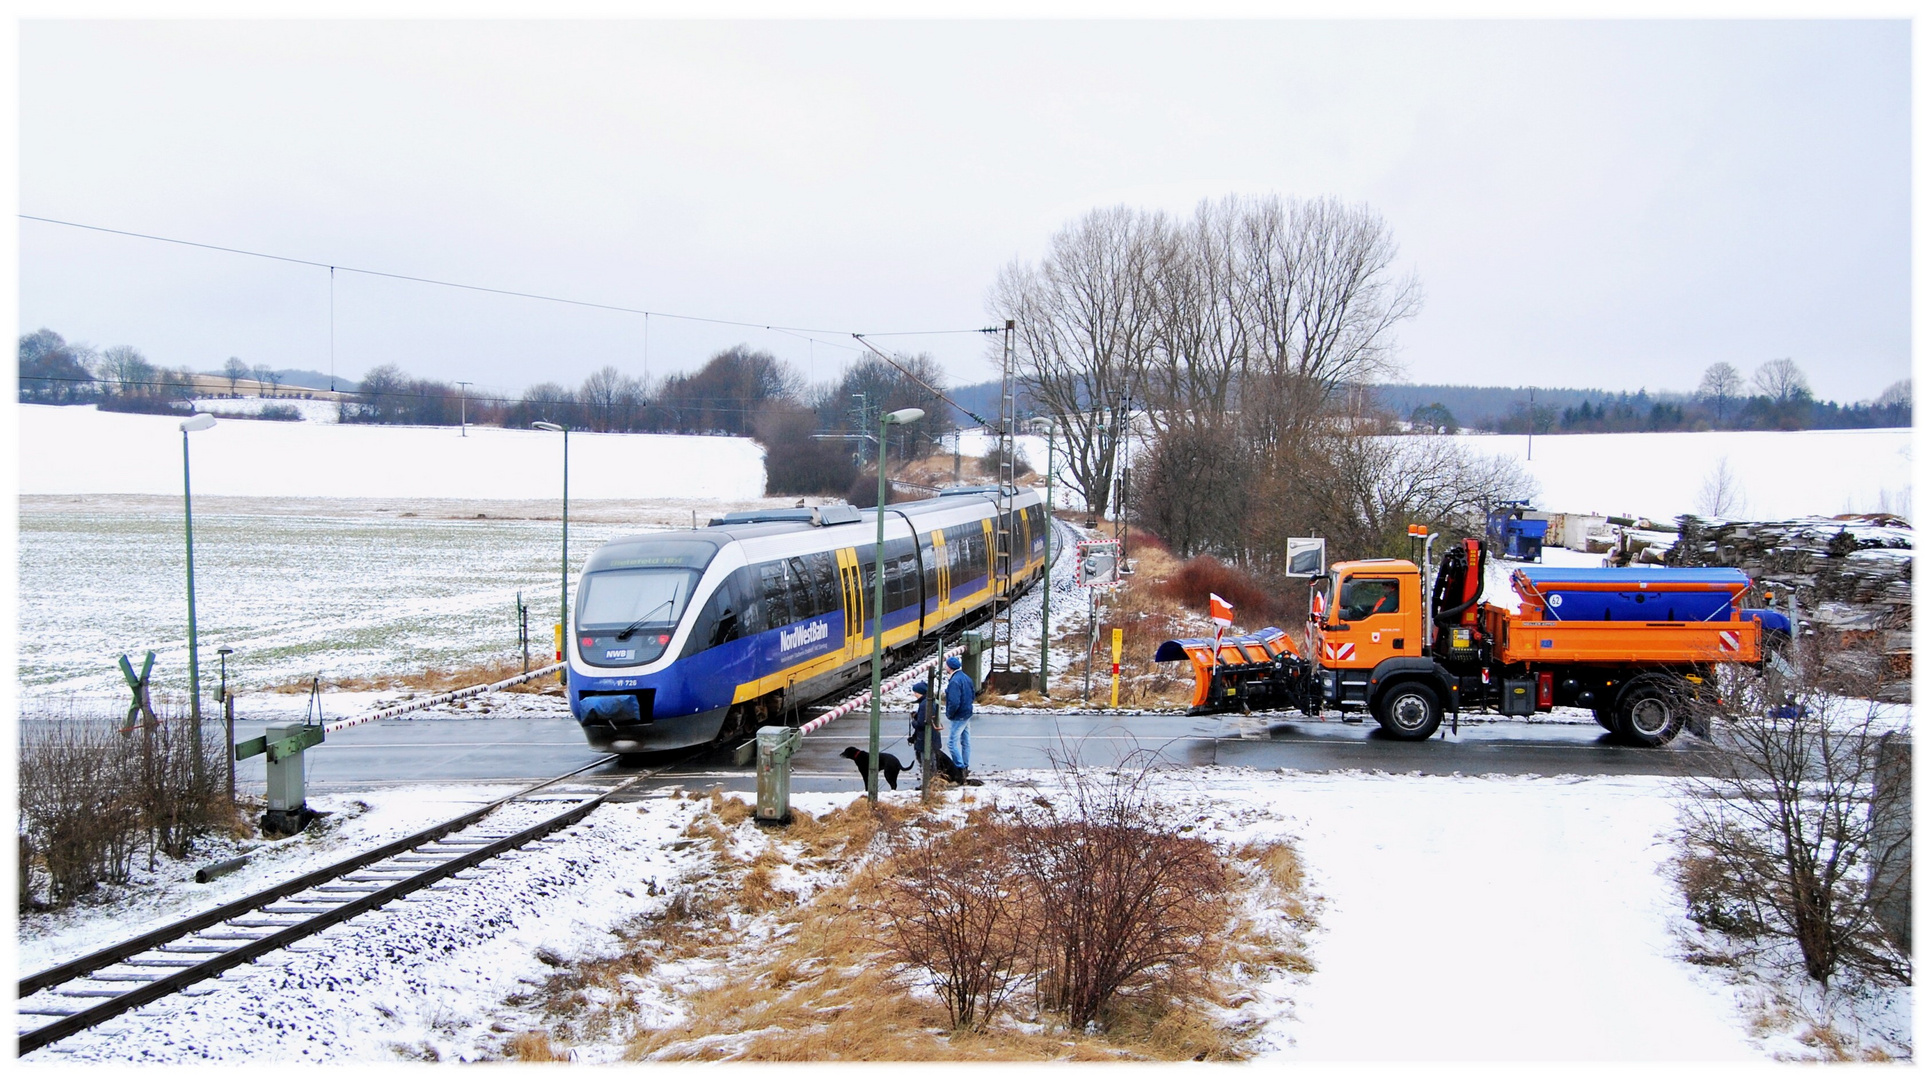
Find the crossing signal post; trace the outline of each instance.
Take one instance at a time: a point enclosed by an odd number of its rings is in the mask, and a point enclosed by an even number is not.
[[[1116,710],[1119,705],[1119,686],[1123,640],[1123,629],[1116,627],[1112,630],[1112,677],[1110,707]]]

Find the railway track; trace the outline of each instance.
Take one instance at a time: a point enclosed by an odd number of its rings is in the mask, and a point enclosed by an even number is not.
[[[21,979],[18,992],[18,1055],[26,1054],[203,981],[511,851],[522,848],[575,823],[611,797],[682,762],[661,766],[578,798],[567,798],[568,808],[512,831],[491,827],[492,814],[513,803],[554,801],[556,792],[540,795],[587,771],[616,760],[615,754],[523,789],[443,823],[261,891]]]

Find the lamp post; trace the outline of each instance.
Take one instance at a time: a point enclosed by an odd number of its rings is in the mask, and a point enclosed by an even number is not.
[[[199,414],[179,424],[183,437],[184,523],[186,546],[186,578],[188,613],[188,639],[191,692],[191,743],[194,765],[193,771],[197,781],[202,771],[201,699],[198,663],[198,644],[194,582],[189,445],[189,433],[212,428],[217,421],[211,414]]]
[[[882,660],[883,656],[882,641],[884,609],[884,524],[887,495],[886,464],[886,434],[889,426],[915,423],[926,415],[922,409],[908,408],[885,414],[880,417],[878,437],[878,461],[879,483],[878,501],[874,511],[877,524],[874,554],[874,601],[873,648],[870,695],[869,753],[866,781],[867,798],[874,806],[878,796],[878,771],[880,748]]]
[[[566,426],[544,421],[536,421],[531,425],[537,429],[561,432],[563,436],[562,542],[559,619],[556,629],[557,659],[560,664],[565,660],[568,605],[568,440],[569,430]],[[567,686],[567,666],[559,671],[559,680]]]

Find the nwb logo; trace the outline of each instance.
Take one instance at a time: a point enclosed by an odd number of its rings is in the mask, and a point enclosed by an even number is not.
[[[780,643],[782,651],[790,651],[829,638],[829,628],[827,622],[815,622],[790,630],[780,631]]]

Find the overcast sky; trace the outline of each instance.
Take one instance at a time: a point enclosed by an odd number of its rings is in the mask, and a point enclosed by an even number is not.
[[[1795,358],[1821,397],[1867,399],[1910,372],[1910,37],[1904,21],[1614,22],[227,23],[29,22],[20,26],[20,211],[311,260],[665,312],[825,330],[805,335],[650,317],[566,306],[338,273],[334,285],[334,370],[350,378],[379,363],[511,393],[542,379],[573,383],[605,363],[662,376],[739,341],[771,350],[822,381],[855,355],[847,332],[966,330],[991,324],[985,297],[1001,264],[1037,257],[1055,228],[1089,208],[1117,203],[1187,212],[1201,197],[1264,193],[1365,202],[1385,217],[1427,299],[1399,336],[1407,381],[1690,390],[1708,363]],[[279,367],[330,368],[328,271],[22,221],[20,322],[101,346],[133,344],[158,363],[213,369],[230,355]],[[894,348],[931,351],[961,384],[994,375],[983,335],[880,338]]]

